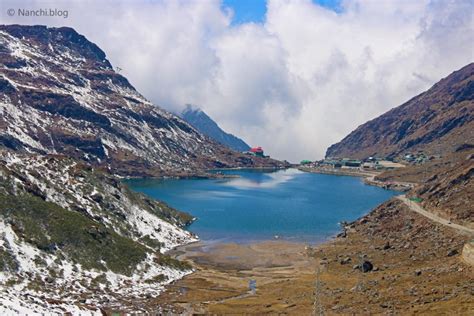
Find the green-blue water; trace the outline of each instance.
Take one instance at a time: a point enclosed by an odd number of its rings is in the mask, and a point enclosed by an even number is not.
[[[225,173],[241,176],[240,178],[211,180],[193,179],[179,180],[175,179],[157,180],[128,180],[127,183],[131,188],[163,201],[176,208],[188,212],[198,219],[188,228],[206,241],[224,241],[247,242],[270,239],[276,236],[288,240],[311,242],[319,242],[339,232],[339,221],[351,221],[370,211],[374,207],[397,193],[364,184],[360,178],[307,173],[292,169],[273,172],[251,171],[247,170],[225,171]]]

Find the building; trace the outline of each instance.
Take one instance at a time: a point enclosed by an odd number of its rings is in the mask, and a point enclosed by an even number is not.
[[[375,169],[376,167],[376,162],[372,161],[368,161],[370,162],[365,162],[362,164],[362,168],[365,169]]]
[[[253,147],[255,148],[251,148],[249,152],[254,155],[256,156],[263,157],[265,156],[262,147]]]
[[[321,164],[322,166],[326,166],[334,168],[341,168],[342,166],[341,162],[339,160],[333,159],[325,159]]]
[[[345,158],[341,160],[341,164],[346,167],[359,168],[361,165],[362,164],[360,160],[351,159],[347,158]]]

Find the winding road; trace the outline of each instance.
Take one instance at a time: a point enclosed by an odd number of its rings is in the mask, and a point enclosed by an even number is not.
[[[420,214],[438,223],[469,234],[474,235],[474,229],[470,228],[457,224],[452,223],[448,220],[440,217],[432,213],[427,211],[424,209],[417,203],[408,199],[405,195],[400,195],[396,197],[396,198],[400,200],[406,204],[411,210]]]

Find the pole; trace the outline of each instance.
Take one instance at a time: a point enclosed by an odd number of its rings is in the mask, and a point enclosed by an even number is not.
[[[324,314],[324,310],[322,305],[320,295],[321,297],[321,291],[320,272],[320,268],[319,261],[316,270],[315,294],[315,298],[313,308],[313,315],[318,316],[323,316]]]

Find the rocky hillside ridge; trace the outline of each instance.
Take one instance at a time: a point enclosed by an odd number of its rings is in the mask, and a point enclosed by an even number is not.
[[[462,161],[434,174],[414,192],[415,194],[423,199],[425,208],[429,209],[436,213],[453,221],[461,223],[474,227],[474,184],[472,180],[474,173],[474,154],[471,153]]]
[[[474,203],[474,183],[472,180],[474,172],[474,150],[461,145],[456,151],[441,158],[417,165],[410,165],[402,169],[385,172],[375,177],[376,180],[386,182],[407,182],[414,183],[416,187],[407,195],[423,199],[421,203],[424,208],[442,217],[463,225],[474,227],[474,211],[473,207]]]
[[[130,302],[130,297],[155,297],[162,290],[164,285],[191,272],[190,267],[163,254],[167,250],[175,246],[196,240],[194,236],[181,228],[192,220],[190,216],[129,190],[114,177],[67,157],[55,155],[20,154],[10,151],[0,150],[0,259],[0,313],[52,313],[77,312],[90,309],[98,311],[98,307],[119,307],[123,310],[141,310]]]
[[[203,111],[202,110],[191,105],[187,105],[180,115],[183,119],[203,134],[209,137],[215,141],[228,147],[238,152],[242,152],[250,150],[250,146],[241,139],[233,135],[226,132],[220,128],[218,124]]]
[[[414,187],[407,195],[421,199],[424,208],[445,218],[467,225],[473,225],[474,185],[472,181],[473,172],[474,132],[474,63],[471,63],[440,81],[427,91],[419,95],[402,105],[360,126],[340,142],[329,147],[326,154],[327,157],[347,157],[363,159],[370,156],[398,158],[408,153],[423,152],[430,160],[415,164],[411,163],[404,168],[385,172],[375,177],[377,181],[391,182],[395,181],[413,183]]]
[[[427,91],[413,98],[407,102],[360,126],[341,141],[329,147],[326,153],[326,157],[347,157],[363,159],[370,156],[387,157],[397,157],[409,152],[423,151],[427,154],[437,155],[452,152],[467,141],[474,139],[474,63],[471,63],[440,81]]]
[[[30,152],[45,154],[62,154],[107,169],[123,176],[189,175],[200,169],[230,167],[282,167],[281,163],[271,160],[245,156],[227,149],[204,136],[180,118],[153,105],[135,90],[126,78],[115,72],[103,51],[71,28],[49,28],[41,26],[2,25],[0,31],[0,144],[15,151]]]

